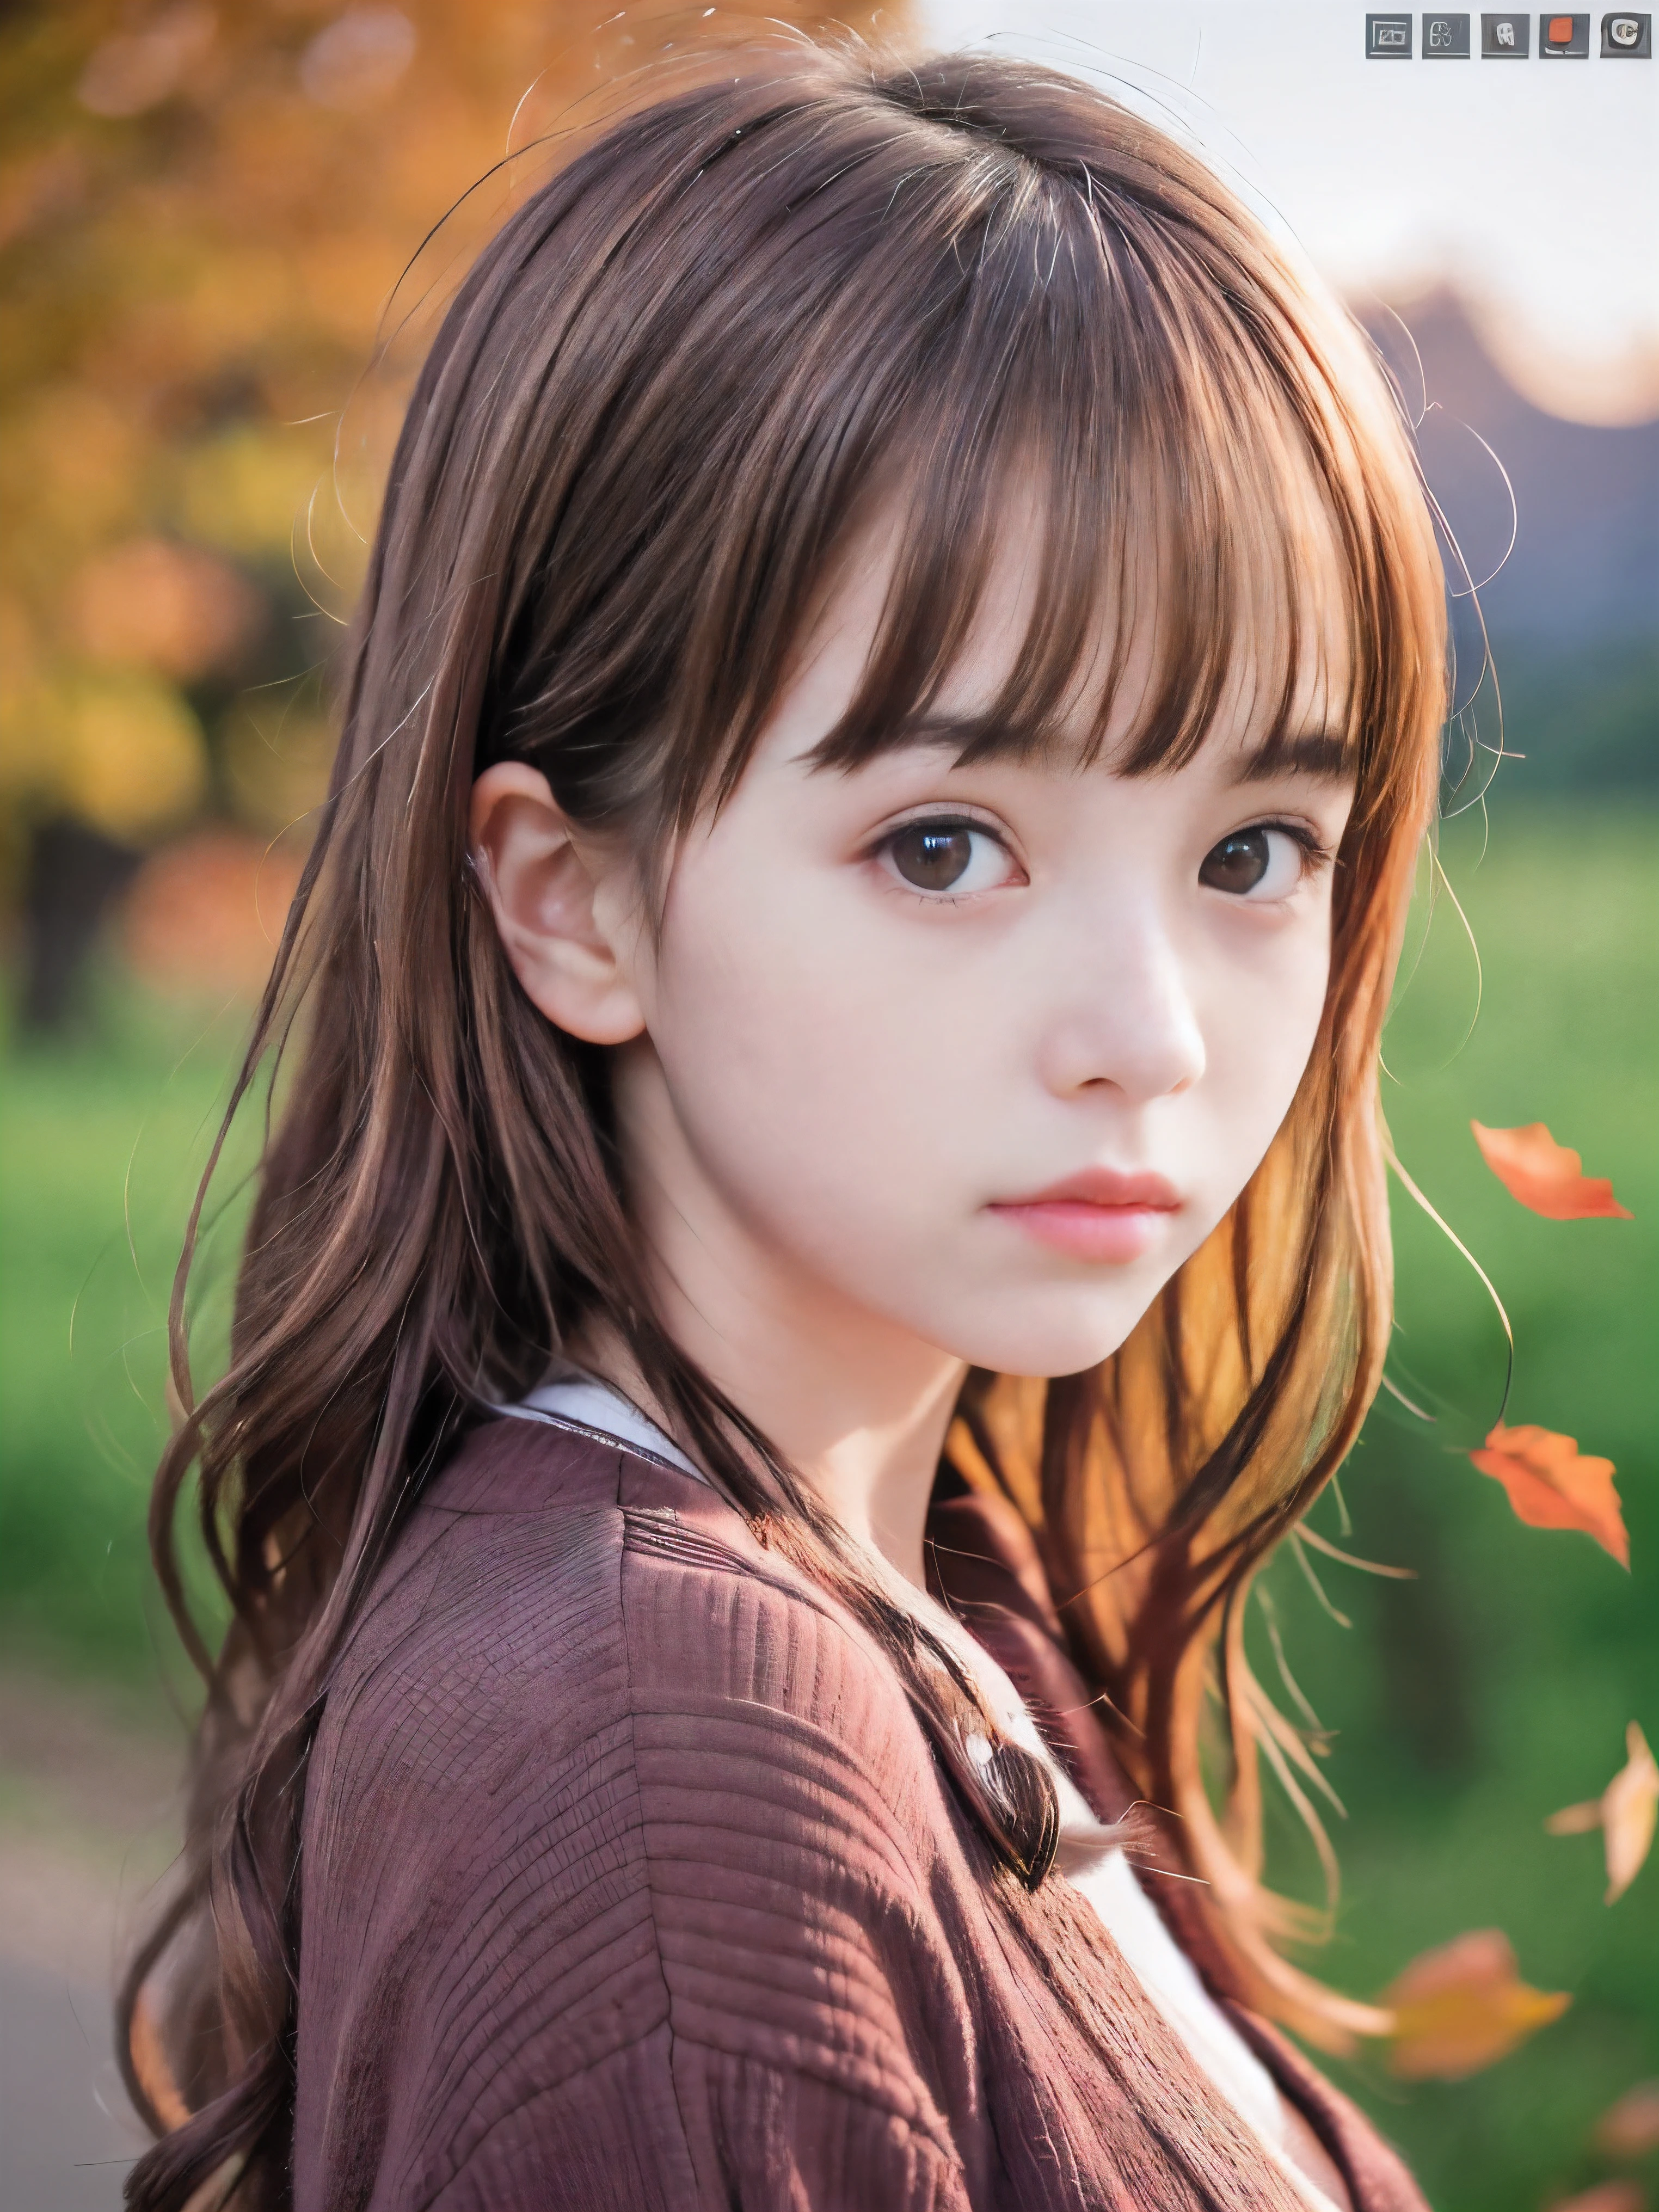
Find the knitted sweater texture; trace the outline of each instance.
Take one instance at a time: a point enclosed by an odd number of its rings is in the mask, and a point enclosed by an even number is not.
[[[301,2212],[1298,2212],[1300,2198],[1164,2023],[1091,1910],[1056,1876],[1016,1900],[878,1649],[833,1602],[765,1549],[712,1489],[659,1460],[577,1427],[501,1419],[475,1430],[408,1524],[333,1676],[309,1766],[304,1816],[294,2200]],[[1279,2037],[1235,2008],[1234,2015],[1343,2172],[1358,2212],[1426,2212],[1405,2170],[1357,2112]],[[1112,1818],[1109,1749],[1097,1730],[1066,1763],[1104,1818]],[[1012,1672],[1033,1638],[1011,1581],[1001,1660]],[[996,1566],[987,1548],[969,1620],[994,1620]]]

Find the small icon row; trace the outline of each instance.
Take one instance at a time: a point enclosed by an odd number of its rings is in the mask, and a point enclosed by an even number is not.
[[[1652,15],[1614,11],[1601,17],[1600,56],[1601,59],[1652,58]],[[1538,52],[1542,58],[1588,58],[1590,53],[1591,16],[1588,14],[1543,14],[1538,16]],[[1480,52],[1482,58],[1527,58],[1531,52],[1531,16],[1526,13],[1481,15]],[[1421,17],[1421,53],[1423,58],[1468,58],[1471,55],[1471,15],[1424,12]],[[1412,58],[1413,20],[1410,13],[1366,15],[1365,52],[1368,58]]]

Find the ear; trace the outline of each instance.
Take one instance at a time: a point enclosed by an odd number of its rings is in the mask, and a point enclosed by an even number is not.
[[[638,904],[618,878],[626,872],[603,865],[594,850],[580,850],[544,776],[522,762],[495,764],[475,781],[471,799],[468,842],[508,959],[526,996],[557,1027],[594,1044],[619,1044],[640,1034],[645,1024],[629,958],[639,934],[627,925]]]

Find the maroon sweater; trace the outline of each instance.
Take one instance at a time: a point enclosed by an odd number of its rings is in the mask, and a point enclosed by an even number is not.
[[[1089,1906],[1054,1875],[1029,1899],[1000,1874],[878,1650],[832,1602],[764,1549],[713,1490],[658,1459],[576,1427],[502,1419],[477,1431],[416,1510],[332,1679],[306,1784],[295,2172],[295,2212],[690,2212],[699,2207],[787,2212],[1161,2212],[1224,2207],[1303,2212],[1301,2200],[1162,2021]],[[1425,2212],[1409,2177],[1360,2116],[1277,2036],[1233,2014],[1344,2172],[1359,2212]],[[1072,1717],[1074,1775],[1111,1818],[1111,1755],[1086,1713]],[[1003,1663],[1041,1672],[1012,1577]],[[994,1620],[994,1562],[979,1559],[970,1619]]]

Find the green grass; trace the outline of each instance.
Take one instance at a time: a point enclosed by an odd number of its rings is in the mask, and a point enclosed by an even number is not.
[[[1530,1982],[1573,1992],[1573,2008],[1520,2051],[1471,2081],[1405,2087],[1373,2065],[1353,2071],[1354,2088],[1412,2157],[1440,2212],[1528,2212],[1605,2172],[1585,2147],[1594,2118],[1634,2081],[1659,2072],[1659,1876],[1651,1864],[1619,1905],[1606,1908],[1596,1838],[1547,1837],[1548,1812],[1600,1791],[1620,1761],[1629,1718],[1659,1740],[1652,1626],[1659,1617],[1654,1333],[1659,1107],[1655,864],[1659,815],[1637,806],[1568,802],[1498,817],[1484,860],[1476,820],[1448,830],[1445,863],[1479,943],[1486,983],[1477,1024],[1474,960],[1455,912],[1443,897],[1389,1031],[1387,1112],[1402,1162],[1493,1279],[1514,1322],[1516,1364],[1508,1418],[1565,1431],[1616,1462],[1633,1544],[1630,1577],[1580,1534],[1527,1529],[1463,1455],[1496,1417],[1505,1372],[1502,1329],[1469,1266],[1407,1200],[1396,1205],[1400,1316],[1393,1369],[1404,1389],[1439,1412],[1429,1428],[1384,1401],[1343,1478],[1359,1552],[1417,1570],[1414,1582],[1383,1582],[1325,1564],[1327,1591],[1355,1626],[1336,1627],[1286,1559],[1272,1571],[1291,1666],[1335,1737],[1328,1768],[1351,1814],[1337,1829],[1346,1880],[1337,1939],[1317,1963],[1346,1989],[1375,1993],[1415,1954],[1468,1928],[1504,1927]],[[0,1110],[0,1617],[6,1641],[60,1668],[155,1688],[170,1644],[148,1586],[143,1530],[150,1468],[165,1424],[161,1337],[172,1258],[234,1039],[234,1021],[196,1025],[112,991],[94,1045],[11,1051]],[[1498,1127],[1540,1120],[1613,1183],[1638,1221],[1550,1224],[1519,1208],[1484,1168],[1468,1129],[1471,1116]],[[1334,1500],[1316,1517],[1334,1534]]]
[[[149,1572],[144,1522],[155,1459],[167,1435],[165,1328],[172,1277],[198,1175],[216,1127],[241,1016],[197,1017],[150,1003],[108,978],[93,1034],[64,1044],[10,1044],[0,1080],[0,1638],[8,1654],[118,1682],[137,1698],[171,1694],[183,1680],[173,1639]]]
[[[1633,1548],[1630,1576],[1583,1534],[1527,1528],[1464,1455],[1496,1418],[1504,1381],[1504,1340],[1486,1292],[1443,1233],[1396,1192],[1397,1327],[1390,1371],[1437,1419],[1431,1428],[1382,1399],[1342,1479],[1360,1554],[1416,1569],[1414,1582],[1385,1582],[1321,1562],[1327,1595],[1355,1624],[1344,1632],[1325,1617],[1288,1559],[1272,1570],[1292,1668],[1335,1739],[1328,1766],[1350,1814],[1335,1826],[1345,1875],[1339,1934],[1321,1969],[1357,1993],[1375,1993],[1416,1953],[1469,1928],[1503,1927],[1515,1944],[1525,1979],[1574,1995],[1567,2015],[1500,2064],[1467,2082],[1404,2087],[1370,2066],[1352,2086],[1410,2156],[1440,2212],[1525,2212],[1607,2172],[1585,2149],[1590,2124],[1631,2083],[1659,2072],[1659,1947],[1654,1863],[1613,1908],[1605,1906],[1598,1838],[1545,1835],[1550,1811],[1599,1793],[1624,1758],[1624,1728],[1633,1717],[1657,1738],[1654,1628],[1659,1612],[1654,1334],[1659,1108],[1658,815],[1563,801],[1542,811],[1498,816],[1484,860],[1478,821],[1450,827],[1443,854],[1486,971],[1479,1019],[1464,1043],[1478,988],[1468,936],[1443,896],[1389,1030],[1387,1113],[1401,1164],[1492,1277],[1515,1328],[1516,1366],[1507,1418],[1565,1432],[1615,1462]],[[1550,1223],[1519,1207],[1486,1169],[1468,1127],[1471,1117],[1500,1127],[1540,1120],[1613,1185],[1638,1220]],[[1314,1517],[1334,1536],[1334,1500]]]

